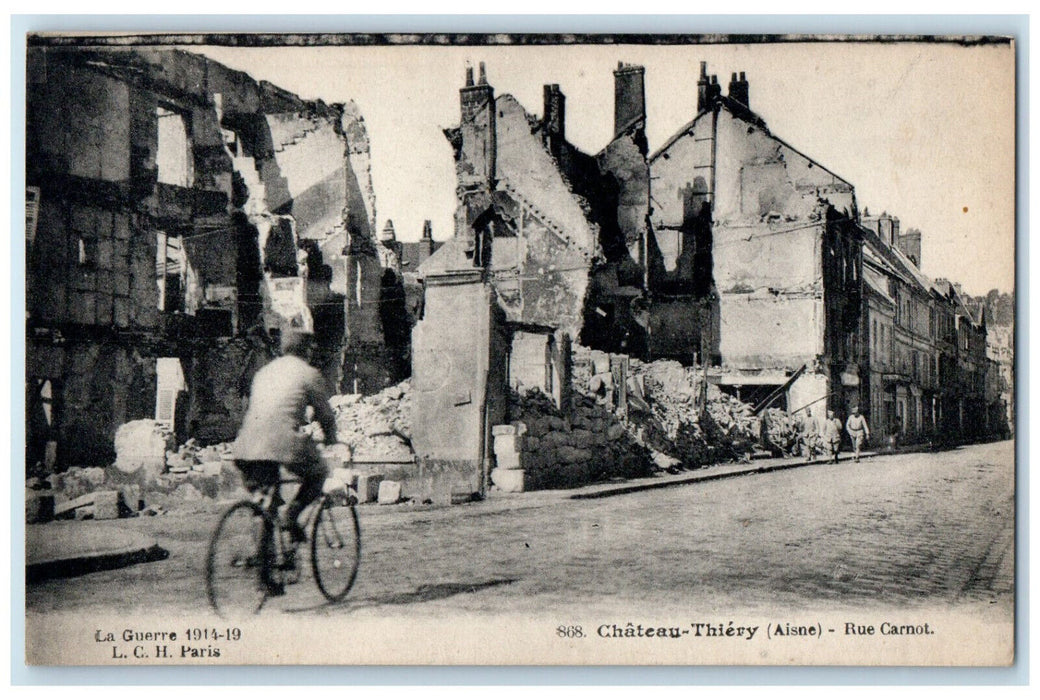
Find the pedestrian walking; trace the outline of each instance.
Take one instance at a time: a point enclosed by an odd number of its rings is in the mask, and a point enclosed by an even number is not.
[[[810,462],[814,462],[819,442],[820,427],[812,414],[812,409],[806,409],[806,414],[801,426],[801,435],[804,457]]]
[[[854,461],[859,462],[861,448],[865,441],[869,440],[870,434],[869,427],[864,417],[859,412],[859,406],[853,406],[851,414],[847,420],[845,427],[852,440],[854,452]]]
[[[842,424],[840,420],[836,418],[833,411],[828,410],[826,418],[823,425],[822,436],[823,442],[828,454],[834,463],[838,463],[838,456],[840,447]]]

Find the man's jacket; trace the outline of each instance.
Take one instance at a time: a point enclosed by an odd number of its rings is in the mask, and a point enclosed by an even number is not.
[[[336,439],[335,416],[329,404],[328,388],[321,374],[304,360],[288,354],[275,360],[263,367],[254,377],[248,409],[234,447],[235,458],[239,460],[268,460],[290,463],[308,462],[319,458],[318,447],[311,437],[300,430],[306,423],[306,408],[312,405],[315,419],[320,423],[328,444]]]

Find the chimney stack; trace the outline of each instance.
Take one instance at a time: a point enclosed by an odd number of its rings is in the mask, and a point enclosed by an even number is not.
[[[619,62],[618,67],[614,72],[615,82],[615,97],[614,130],[615,136],[619,135],[629,126],[639,120],[645,119],[645,99],[644,80],[645,70],[643,66],[629,65]]]
[[[472,67],[467,67],[466,75],[467,83],[460,91],[461,126],[463,141],[462,149],[466,159],[476,167],[472,175],[479,180],[494,180],[496,155],[495,150],[495,139],[496,133],[494,88],[487,83],[484,63],[480,62],[479,84],[472,84]]]
[[[749,108],[749,85],[746,79],[744,72],[740,72],[738,78],[738,74],[734,71],[731,78],[728,95],[731,99]]]
[[[713,74],[710,76],[711,82],[709,86],[709,100],[710,104],[714,105],[718,98],[721,96],[722,92],[721,86],[718,82],[717,75]]]
[[[921,268],[922,254],[922,235],[920,230],[911,227],[905,234],[898,235],[897,242],[898,247],[907,257],[911,259],[918,268]]]
[[[707,75],[707,62],[701,60],[700,65],[700,76],[698,82],[698,96],[697,109],[698,113],[705,111],[709,106],[710,81]]]
[[[423,240],[432,239],[432,224],[431,220],[425,220],[423,225],[422,238]]]
[[[565,95],[561,92],[558,84],[543,85],[543,122],[546,135],[552,140],[562,141],[565,137]]]

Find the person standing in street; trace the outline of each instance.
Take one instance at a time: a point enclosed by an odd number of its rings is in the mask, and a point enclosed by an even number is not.
[[[859,412],[859,406],[853,406],[851,414],[847,420],[845,427],[852,440],[854,452],[854,461],[858,462],[860,457],[861,447],[870,436],[869,427],[865,419]]]
[[[826,418],[823,425],[822,436],[823,443],[832,462],[837,463],[840,446],[842,425],[840,420],[836,418],[833,411],[828,410]]]
[[[806,416],[802,423],[802,440],[804,456],[810,462],[815,461],[816,452],[819,439],[819,427],[816,420],[813,416],[811,409],[806,409]]]

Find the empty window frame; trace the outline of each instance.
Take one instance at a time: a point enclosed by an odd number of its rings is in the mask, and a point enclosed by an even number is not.
[[[158,137],[156,161],[158,182],[183,187],[191,187],[193,183],[193,158],[187,122],[183,114],[160,106],[156,110],[158,126]]]

